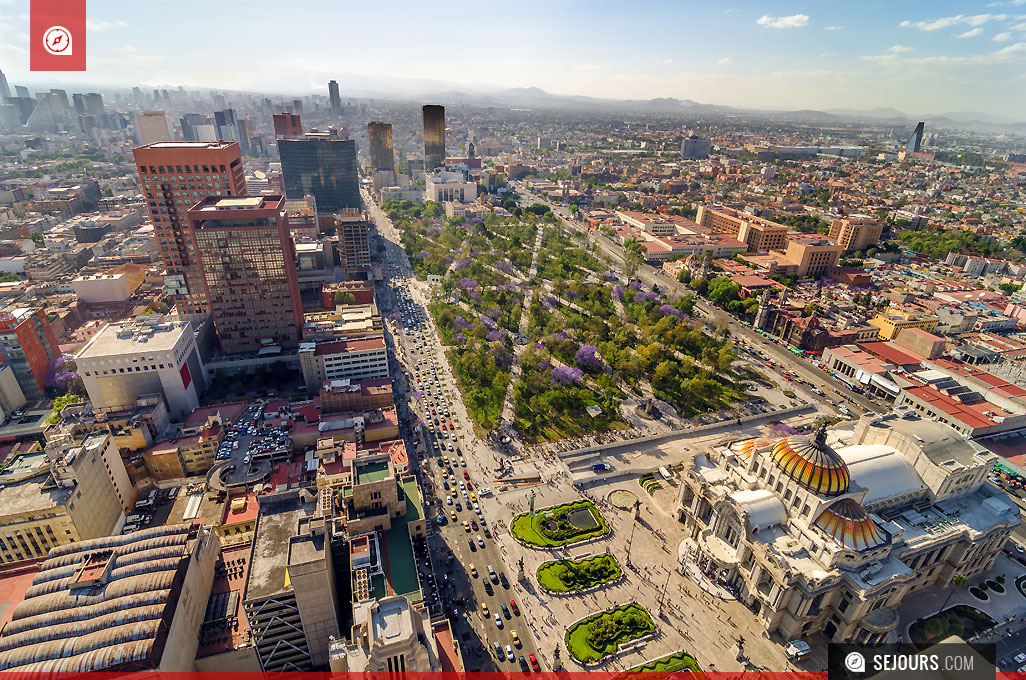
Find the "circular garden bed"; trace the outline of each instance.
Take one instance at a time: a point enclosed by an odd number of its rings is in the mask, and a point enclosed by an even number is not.
[[[622,644],[645,636],[655,632],[655,625],[648,611],[640,605],[632,603],[615,607],[589,616],[571,625],[564,634],[566,647],[572,657],[581,663],[592,664],[615,653]]]
[[[683,650],[678,652],[652,661],[632,669],[631,672],[648,672],[671,673],[683,671],[696,672],[702,671],[694,656]]]
[[[607,553],[576,560],[556,560],[544,562],[538,567],[536,575],[540,586],[549,592],[566,593],[575,592],[598,586],[615,580],[621,577],[623,573],[616,559]]]
[[[969,591],[971,595],[981,601],[986,601],[990,599],[986,592],[982,589],[974,586],[969,588]]]
[[[510,525],[510,532],[516,538],[526,544],[543,548],[563,546],[602,536],[609,532],[608,525],[592,502],[587,500],[580,500],[569,503],[555,506],[536,511],[533,518],[527,513],[516,515]]]

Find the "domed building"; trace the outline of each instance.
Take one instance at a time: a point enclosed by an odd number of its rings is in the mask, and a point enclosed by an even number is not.
[[[698,566],[706,575],[735,591],[769,631],[789,640],[821,634],[831,641],[876,644],[897,640],[898,605],[907,593],[948,584],[955,572],[974,578],[990,568],[1018,521],[1019,509],[985,479],[997,457],[944,424],[921,419],[910,412],[864,417],[853,428],[817,431],[780,438],[745,439],[694,457],[681,483],[676,514],[689,535],[679,548],[679,557]]]

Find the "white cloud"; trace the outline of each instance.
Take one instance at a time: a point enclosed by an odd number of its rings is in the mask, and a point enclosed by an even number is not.
[[[717,60],[716,64],[727,65],[733,63],[733,59],[732,58],[728,56]]]
[[[125,21],[121,20],[113,21],[92,21],[87,19],[86,23],[87,29],[94,31],[104,31],[112,29],[118,29],[125,28],[129,25]]]
[[[1011,32],[1003,32],[994,36],[992,40],[995,42],[1006,42],[1014,37]]]
[[[956,37],[962,39],[977,37],[983,34],[984,30],[981,28],[974,28],[961,34]]]
[[[981,66],[988,67],[996,65],[1026,65],[1026,42],[1019,42],[1004,47],[994,52],[982,54],[965,56],[940,56],[909,58],[905,58],[895,54],[885,54],[861,57],[864,61],[894,67],[909,65],[926,66]]]
[[[914,48],[897,44],[896,44],[887,49],[890,53],[900,53],[910,51]]]
[[[809,23],[809,19],[808,15],[800,14],[777,17],[771,17],[765,14],[757,20],[757,24],[769,28],[780,29],[789,28],[806,27]]]
[[[826,31],[833,31],[842,30],[844,26],[836,25],[825,26],[824,29]]]
[[[1026,31],[1026,22],[1022,23],[1021,23],[1011,26],[1010,29],[1014,31]]]
[[[1003,21],[1009,18],[1007,14],[993,14],[961,15],[940,18],[931,20],[911,21],[907,20],[900,22],[899,26],[907,28],[913,27],[925,31],[933,31],[952,27],[960,25],[980,26],[990,21]]]

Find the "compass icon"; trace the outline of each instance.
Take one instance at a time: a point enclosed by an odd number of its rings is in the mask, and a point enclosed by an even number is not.
[[[44,33],[43,38],[44,48],[49,54],[57,56],[72,56],[72,37],[70,31],[64,27],[55,25],[47,29]]]

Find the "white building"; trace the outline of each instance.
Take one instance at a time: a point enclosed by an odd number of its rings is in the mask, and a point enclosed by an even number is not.
[[[115,274],[100,274],[85,276],[79,276],[72,281],[72,287],[79,300],[86,303],[120,302],[128,299],[133,292],[127,276],[124,272]]]
[[[416,187],[389,186],[381,189],[381,201],[409,201],[415,203],[421,203],[424,199],[424,192]]]
[[[199,405],[199,395],[205,388],[203,364],[198,352],[191,323],[167,321],[164,317],[153,315],[139,317],[133,321],[108,324],[96,334],[76,356],[78,367],[90,400],[96,410],[132,409],[141,395],[162,393],[172,418],[183,419]]]
[[[474,202],[477,198],[477,186],[475,182],[468,179],[465,173],[456,171],[437,170],[431,174],[425,177],[426,187],[424,194],[425,200],[438,202],[453,201],[464,203]]]
[[[414,608],[405,596],[396,595],[375,600],[367,600],[353,605],[352,644],[343,639],[332,641],[329,650],[329,664],[332,672],[365,673],[386,673],[398,676],[416,672],[428,673],[441,671],[427,610],[423,608]]]
[[[315,393],[325,381],[344,379],[355,381],[388,378],[388,358],[385,342],[382,337],[322,343],[305,342],[299,346],[299,358],[307,390]]]
[[[864,416],[854,428],[779,439],[752,439],[694,457],[679,491],[677,514],[690,536],[680,547],[681,560],[689,558],[714,578],[733,587],[769,633],[790,640],[820,632],[831,641],[865,643],[896,642],[899,618],[897,608],[907,594],[929,588],[946,588],[956,572],[973,579],[990,568],[1019,521],[1019,508],[986,480],[997,456],[964,439],[956,430],[908,411],[881,416]]]

